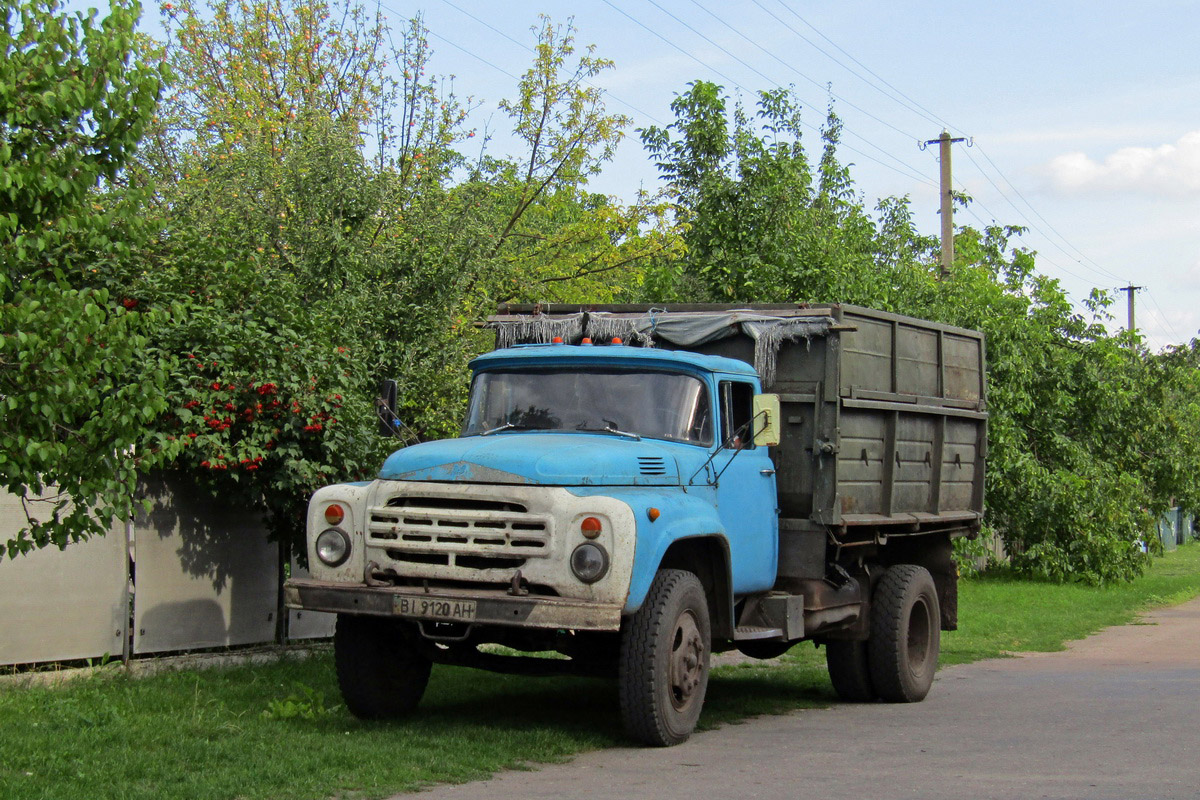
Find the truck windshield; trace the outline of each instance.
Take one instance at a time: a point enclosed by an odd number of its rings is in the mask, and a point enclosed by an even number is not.
[[[607,369],[558,368],[546,369],[494,370],[479,373],[473,381],[464,436],[518,430],[586,431],[614,433],[704,445],[712,444],[712,426],[710,404],[705,383],[690,375],[658,371]]]

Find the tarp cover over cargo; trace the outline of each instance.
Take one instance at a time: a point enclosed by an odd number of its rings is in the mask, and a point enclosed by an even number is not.
[[[491,318],[486,325],[497,332],[497,349],[521,344],[548,344],[557,339],[569,344],[579,344],[585,337],[596,343],[609,343],[615,338],[627,344],[650,347],[672,345],[681,349],[691,349],[732,336],[745,335],[754,341],[754,367],[766,387],[774,382],[778,352],[784,342],[807,342],[816,337],[826,336],[836,322],[829,316],[785,316],[749,310],[682,312],[651,309],[643,312],[619,313],[600,311],[582,311],[565,314],[543,314],[500,316]]]
[[[780,395],[782,439],[773,449],[782,529],[789,529],[803,519],[816,533],[825,527],[906,525],[905,532],[919,532],[948,525],[977,527],[982,516],[987,442],[984,338],[980,332],[888,312],[843,304],[666,305],[593,305],[548,304],[544,305],[502,305],[486,325],[497,332],[497,347],[550,342],[556,337],[576,345],[586,336],[599,346],[619,337],[625,344],[730,357],[753,365],[766,391]]]

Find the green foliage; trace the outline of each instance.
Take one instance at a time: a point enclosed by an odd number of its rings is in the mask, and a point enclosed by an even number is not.
[[[133,30],[141,8],[134,2],[114,0],[109,16],[97,24],[94,14],[62,15],[55,2],[38,0],[29,4],[5,3],[0,38],[0,258],[0,417],[0,477],[5,488],[23,498],[26,519],[13,540],[2,543],[10,556],[52,543],[58,545],[106,531],[114,518],[129,514],[137,470],[170,456],[174,448],[147,425],[165,409],[166,364],[149,343],[148,332],[166,317],[142,313],[134,299],[91,286],[88,277],[100,265],[126,264],[145,231],[138,218],[139,193],[129,190],[120,203],[99,204],[97,188],[118,184],[152,114],[164,79],[163,68],[148,63]]]
[[[761,91],[750,108],[729,102],[718,85],[697,81],[673,102],[674,123],[641,131],[642,140],[667,182],[665,196],[641,196],[629,207],[588,191],[587,182],[610,158],[630,120],[607,112],[592,82],[612,64],[575,44],[575,30],[544,19],[533,29],[536,55],[503,108],[522,151],[493,156],[464,123],[472,101],[432,74],[432,53],[419,18],[394,39],[379,13],[353,0],[263,0],[160,3],[170,40],[160,46],[133,35],[138,5],[116,0],[106,21],[60,15],[53,2],[6,5],[0,80],[0,228],[5,270],[0,279],[0,475],[9,489],[29,497],[29,521],[9,552],[98,533],[127,512],[137,471],[168,463],[236,504],[264,509],[280,538],[299,537],[307,495],[321,483],[367,475],[391,443],[374,438],[371,396],[381,377],[400,380],[403,417],[418,438],[451,434],[461,414],[467,361],[489,343],[473,325],[499,302],[663,300],[743,302],[840,300],[981,329],[988,335],[990,432],[988,524],[1002,536],[1017,568],[1030,575],[1095,582],[1128,579],[1145,566],[1153,516],[1173,503],[1200,510],[1200,343],[1151,356],[1130,336],[1111,337],[1102,325],[1109,298],[1095,295],[1086,315],[1076,312],[1058,284],[1037,274],[1034,255],[1014,244],[1017,228],[959,229],[952,279],[938,281],[937,242],[916,232],[907,198],[886,198],[869,211],[837,154],[842,122],[825,109],[816,153],[805,148],[800,106],[788,90]],[[169,64],[178,81],[155,117]]]
[[[251,137],[265,140],[272,147],[281,149],[294,134],[303,117],[317,109],[334,120],[361,126],[377,122],[397,87],[387,75],[386,33],[381,10],[370,11],[357,3],[332,4],[323,0],[210,0],[204,10],[191,0],[161,3],[165,26],[173,37],[167,52],[179,79],[166,105],[174,125],[188,130],[202,149],[212,146],[233,147]]]
[[[0,237],[4,242],[5,273],[0,279],[0,287],[11,293],[23,278],[43,277],[57,270],[64,273],[93,256],[92,251],[120,251],[123,243],[109,233],[121,221],[96,217],[84,205],[99,183],[115,180],[132,155],[155,108],[165,75],[160,67],[147,64],[133,33],[141,5],[125,0],[114,0],[109,16],[97,25],[94,10],[89,15],[60,13],[56,0],[6,1],[3,8],[3,26],[0,30],[0,203]]]
[[[709,300],[718,302],[827,301],[830,297],[889,310],[900,296],[916,294],[932,280],[922,261],[935,243],[915,235],[906,201],[891,199],[880,206],[881,222],[873,221],[856,196],[848,172],[834,157],[842,125],[831,109],[825,116],[821,157],[814,165],[802,143],[801,112],[790,91],[760,92],[753,115],[738,103],[729,115],[720,87],[700,80],[671,104],[677,120],[665,128],[650,127],[642,132],[642,140],[666,180],[685,231],[686,256],[668,265],[673,274],[654,278],[663,299]]]
[[[340,708],[339,705],[326,705],[325,694],[305,684],[298,683],[294,685],[296,691],[282,699],[271,699],[262,714],[264,718],[282,721],[299,719],[312,720],[327,715]]]
[[[820,158],[814,163],[801,144],[800,110],[787,91],[760,92],[753,119],[741,105],[729,113],[720,87],[699,81],[673,103],[677,121],[642,133],[686,224],[684,257],[662,265],[646,282],[662,299],[755,302],[845,301],[983,330],[987,337],[989,429],[987,524],[1002,535],[1015,567],[1025,574],[1096,583],[1127,580],[1144,569],[1153,540],[1153,516],[1177,501],[1194,509],[1200,469],[1200,411],[1196,403],[1197,343],[1159,356],[1131,352],[1128,336],[1110,336],[1102,324],[1109,299],[1100,293],[1087,300],[1091,321],[1076,311],[1058,283],[1035,272],[1035,255],[1012,244],[1018,228],[958,229],[951,280],[937,281],[936,242],[916,234],[906,199],[887,198],[870,215],[856,194],[847,168],[836,160],[840,123],[833,111],[826,112]]]
[[[395,41],[377,16],[353,1],[255,0],[212,3],[205,15],[191,2],[162,4],[172,38],[164,51],[179,78],[138,174],[157,194],[151,221],[162,233],[134,264],[99,270],[93,280],[150,308],[182,309],[155,327],[149,344],[171,360],[167,413],[156,418],[154,430],[182,448],[173,465],[237,504],[265,509],[273,531],[285,541],[300,541],[307,495],[324,483],[368,476],[392,443],[375,437],[371,399],[380,379],[398,378],[406,428],[420,436],[443,436],[456,430],[465,393],[466,363],[488,343],[472,324],[502,300],[569,296],[606,301],[637,282],[636,263],[671,245],[666,235],[641,229],[663,210],[645,203],[627,209],[584,191],[585,181],[609,156],[628,120],[605,113],[599,92],[584,83],[609,65],[588,51],[576,58],[573,31],[542,20],[534,65],[517,86],[517,99],[504,104],[527,151],[515,158],[482,157],[470,164],[457,149],[476,137],[450,84],[429,74],[431,50],[418,19]]]

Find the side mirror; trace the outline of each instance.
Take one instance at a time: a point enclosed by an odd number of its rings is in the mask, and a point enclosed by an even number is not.
[[[754,433],[753,441],[756,446],[771,446],[778,445],[781,437],[780,414],[780,399],[778,394],[760,394],[753,397]]]
[[[398,420],[396,413],[397,405],[397,382],[393,380],[385,380],[380,383],[378,396],[376,400],[376,410],[378,421],[378,434],[389,437],[395,436]]]

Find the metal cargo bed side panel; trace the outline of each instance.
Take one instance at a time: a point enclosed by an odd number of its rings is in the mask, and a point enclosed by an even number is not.
[[[833,469],[838,493],[835,507],[816,512],[829,524],[872,525],[973,522],[982,515],[984,460],[986,456],[986,415],[982,336],[974,332],[877,311],[846,307],[839,320],[848,328],[839,333],[841,355],[838,382],[838,448]]]

